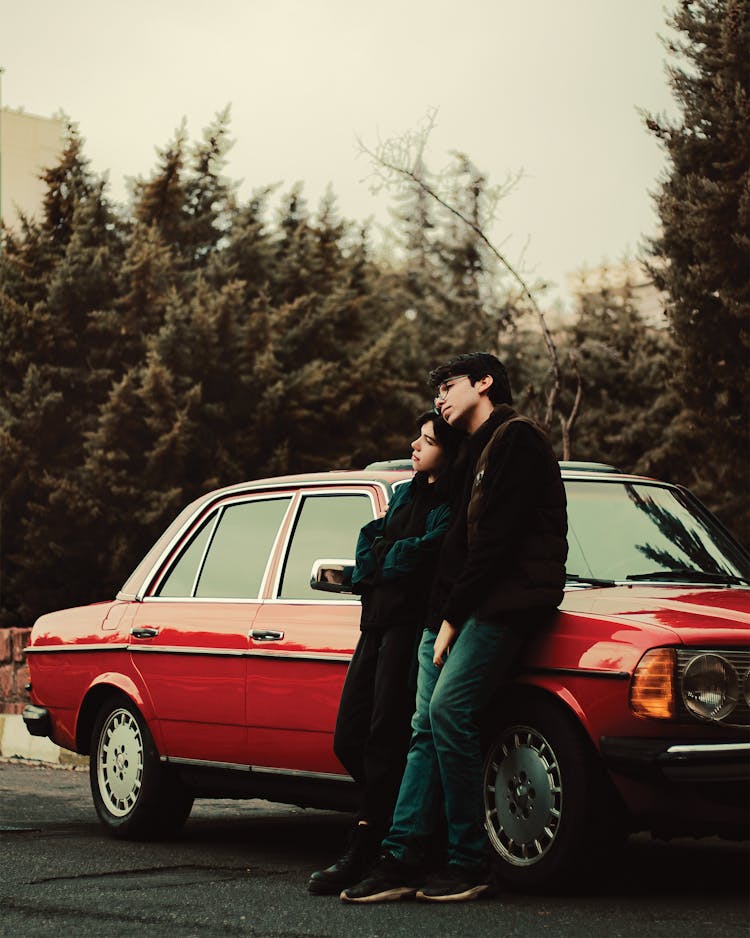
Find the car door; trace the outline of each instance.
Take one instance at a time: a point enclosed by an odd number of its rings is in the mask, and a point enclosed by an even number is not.
[[[245,762],[247,745],[246,712],[247,637],[257,614],[264,581],[275,544],[293,500],[291,494],[268,494],[226,499],[197,519],[140,606],[131,627],[131,655],[152,699],[166,753],[171,759],[233,764]]]
[[[308,774],[346,774],[333,753],[332,740],[339,699],[349,661],[359,635],[360,601],[354,595],[314,591],[310,586],[310,572],[315,559],[353,559],[359,529],[384,510],[386,494],[380,486],[349,487],[333,486],[298,493],[293,510],[294,514],[272,582],[271,593],[259,611],[251,631],[248,655],[248,714],[249,762],[256,767],[285,768]]]

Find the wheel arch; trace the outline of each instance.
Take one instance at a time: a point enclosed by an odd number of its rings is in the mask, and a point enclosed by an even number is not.
[[[92,733],[97,714],[104,700],[113,695],[119,695],[129,700],[139,711],[148,725],[159,752],[163,752],[158,726],[150,700],[141,690],[132,679],[125,675],[117,673],[101,674],[90,687],[82,700],[76,723],[76,752],[90,754]]]
[[[545,703],[553,707],[573,724],[590,749],[592,755],[601,765],[601,758],[596,738],[584,709],[577,697],[562,683],[552,678],[542,680],[526,680],[522,678],[515,683],[505,686],[494,695],[484,710],[481,723],[483,743],[486,743],[496,725],[497,718],[510,708],[522,708],[528,703],[536,702]]]

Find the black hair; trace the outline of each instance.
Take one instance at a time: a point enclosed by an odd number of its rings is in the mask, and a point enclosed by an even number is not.
[[[449,424],[438,414],[433,411],[429,411],[422,414],[417,418],[416,426],[420,432],[425,423],[432,422],[435,438],[448,459],[452,460],[456,455],[461,444],[466,437],[465,433]]]
[[[429,383],[435,392],[438,386],[453,376],[466,374],[474,384],[486,375],[492,376],[493,381],[487,392],[489,398],[493,405],[502,404],[512,404],[512,395],[509,379],[504,365],[495,355],[483,352],[476,352],[460,355],[434,369],[429,376]]]
[[[444,452],[444,464],[436,483],[436,491],[447,500],[453,501],[457,494],[456,485],[457,477],[455,469],[457,458],[463,442],[467,437],[465,433],[459,429],[450,425],[438,414],[433,411],[429,411],[420,415],[416,421],[416,426],[419,432],[428,421],[432,423],[435,440]]]

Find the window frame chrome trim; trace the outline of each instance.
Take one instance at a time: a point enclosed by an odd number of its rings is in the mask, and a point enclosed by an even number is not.
[[[247,485],[243,483],[216,492],[199,505],[196,510],[175,534],[155,561],[132,598],[128,596],[127,601],[141,602],[145,599],[155,599],[160,597],[146,596],[164,562],[194,524],[196,516],[207,510],[211,511],[220,502],[225,499],[229,500],[258,497],[268,494],[278,496],[288,491],[293,501],[296,495],[308,489],[362,487],[379,488],[383,494],[386,507],[389,502],[393,484],[381,479],[339,479],[328,482],[319,479],[312,480],[260,483],[256,487],[251,483]],[[272,551],[269,557],[274,556],[276,551]]]
[[[270,596],[266,602],[280,603],[307,604],[308,600],[303,598],[287,599],[279,596],[281,582],[289,552],[289,547],[296,524],[300,517],[304,501],[307,497],[319,495],[330,497],[340,494],[353,495],[366,495],[369,499],[373,513],[371,520],[377,520],[377,504],[372,491],[371,483],[361,482],[349,484],[348,491],[343,490],[338,483],[332,483],[327,486],[312,487],[304,492],[298,490],[294,515],[290,518],[285,537],[278,555],[279,561],[274,579],[269,592]],[[329,606],[330,604],[342,605],[346,604],[351,605],[358,601],[316,598],[308,602]],[[386,507],[390,500],[387,496]]]
[[[275,555],[280,533],[294,504],[296,492],[288,492],[278,491],[266,494],[263,490],[245,495],[239,493],[237,497],[225,496],[225,502],[210,506],[209,517],[215,510],[216,516],[211,533],[196,573],[192,588],[193,594],[189,596],[169,597],[150,595],[142,595],[139,590],[140,601],[201,602],[260,602],[264,592],[272,560]],[[228,507],[249,502],[282,500],[288,498],[289,504],[280,521],[268,555],[258,589],[258,595],[254,597],[243,597],[234,599],[229,597],[196,597],[194,594],[210,548],[216,535],[221,518]],[[174,566],[168,566],[160,578],[156,573],[171,551],[179,545],[181,539],[187,540],[197,517],[205,506],[201,506],[180,534],[161,556],[144,582],[149,584],[145,589],[158,589]]]
[[[194,599],[198,583],[203,570],[208,553],[212,544],[222,517],[226,509],[226,505],[220,505],[218,509],[210,532],[196,571],[194,579],[192,584],[190,598]]]

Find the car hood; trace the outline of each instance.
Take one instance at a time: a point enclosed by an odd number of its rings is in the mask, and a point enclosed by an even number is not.
[[[644,627],[658,631],[666,630],[685,644],[691,645],[708,641],[712,644],[746,642],[750,633],[750,590],[743,589],[688,587],[676,585],[645,585],[568,591],[561,608],[565,611],[580,612],[639,623]]]
[[[637,585],[569,590],[566,594],[555,624],[531,643],[526,660],[530,666],[546,668],[569,668],[621,673],[632,671],[646,649],[667,645],[682,645],[707,648],[750,646],[750,590],[705,588],[665,585]]]

